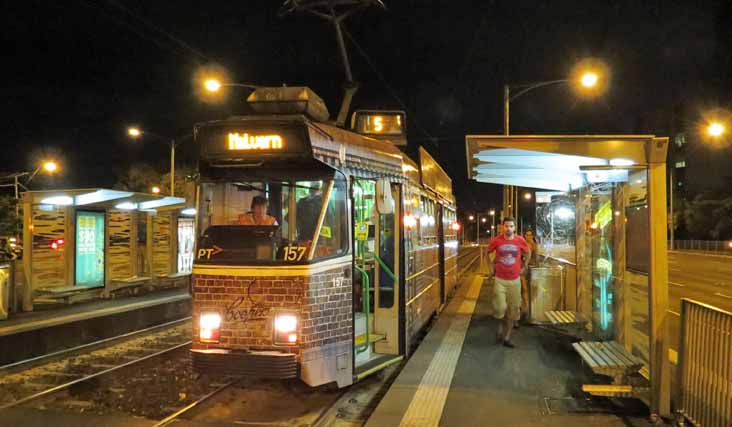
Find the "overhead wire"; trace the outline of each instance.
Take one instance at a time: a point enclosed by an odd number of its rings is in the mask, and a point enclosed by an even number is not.
[[[401,98],[396,91],[388,82],[385,77],[376,66],[367,53],[358,43],[352,35],[345,28],[341,28],[343,32],[354,46],[367,63],[372,70],[390,93],[393,98],[399,103],[400,107],[408,113],[414,122],[417,129],[426,136],[428,141],[431,142],[434,148],[439,148],[438,139],[431,135],[419,122],[416,115],[406,104]]]
[[[107,0],[108,8],[98,2],[91,0],[82,0],[81,3],[88,7],[93,8],[120,26],[130,31],[145,40],[153,43],[163,50],[183,57],[200,65],[204,61],[211,62],[211,58],[192,46],[162,29],[149,22],[127,8],[123,5],[113,0]],[[113,7],[124,12],[128,16],[120,16],[112,11],[109,6]],[[130,21],[131,19],[143,23],[146,28],[141,28]]]

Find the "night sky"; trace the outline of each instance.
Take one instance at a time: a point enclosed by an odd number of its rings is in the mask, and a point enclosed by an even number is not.
[[[574,63],[585,57],[602,58],[613,72],[607,95],[591,101],[579,99],[564,85],[536,90],[512,103],[511,133],[648,133],[667,136],[695,127],[703,110],[732,106],[732,1],[468,1],[386,0],[387,11],[373,9],[348,20],[345,27],[359,47],[349,44],[355,78],[362,84],[352,107],[408,109],[410,143],[424,145],[452,175],[460,207],[464,209],[486,208],[498,202],[497,187],[479,184],[466,185],[464,134],[502,132],[502,84],[565,78]],[[203,67],[214,63],[227,69],[233,81],[261,84],[308,85],[324,98],[333,116],[337,115],[344,78],[332,28],[324,21],[302,13],[278,17],[280,0],[198,1],[69,0],[55,1],[28,0],[5,5],[3,16],[3,124],[0,128],[4,172],[32,169],[36,158],[55,155],[63,163],[64,174],[50,182],[39,179],[36,185],[110,187],[130,164],[145,161],[165,172],[169,161],[167,147],[150,142],[134,143],[125,136],[126,125],[135,123],[160,134],[174,136],[189,133],[194,122],[225,117],[242,111],[247,90],[233,91],[225,104],[214,105],[200,101],[193,76]],[[191,162],[195,151],[189,142],[180,161]]]

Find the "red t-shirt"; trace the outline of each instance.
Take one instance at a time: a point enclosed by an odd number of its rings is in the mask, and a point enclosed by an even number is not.
[[[491,240],[488,247],[488,254],[496,250],[496,257],[494,261],[496,277],[506,280],[514,280],[520,277],[522,266],[521,252],[528,253],[529,249],[527,244],[524,238],[518,235],[514,235],[513,239],[506,239],[503,235],[499,235]]]

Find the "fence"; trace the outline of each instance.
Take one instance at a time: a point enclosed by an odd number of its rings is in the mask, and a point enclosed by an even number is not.
[[[692,251],[715,252],[732,254],[732,241],[712,240],[673,240],[673,246],[670,240],[668,246],[669,250],[687,250]]]
[[[683,298],[681,316],[681,333],[679,371],[680,396],[678,396],[680,421],[688,420],[698,426],[723,427],[732,427],[732,313],[704,304]]]

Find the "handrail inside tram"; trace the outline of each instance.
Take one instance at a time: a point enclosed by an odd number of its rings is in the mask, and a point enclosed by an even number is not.
[[[364,313],[366,317],[365,327],[366,333],[365,332],[366,338],[364,344],[356,348],[356,352],[359,354],[369,349],[370,345],[369,316],[370,302],[369,293],[370,283],[368,273],[357,265],[354,264],[355,269],[361,273],[363,285],[362,284],[363,292],[363,307]]]
[[[385,263],[378,255],[374,255],[375,258],[381,267],[388,274],[390,278],[396,282],[397,281],[397,277],[395,275],[391,270]]]

